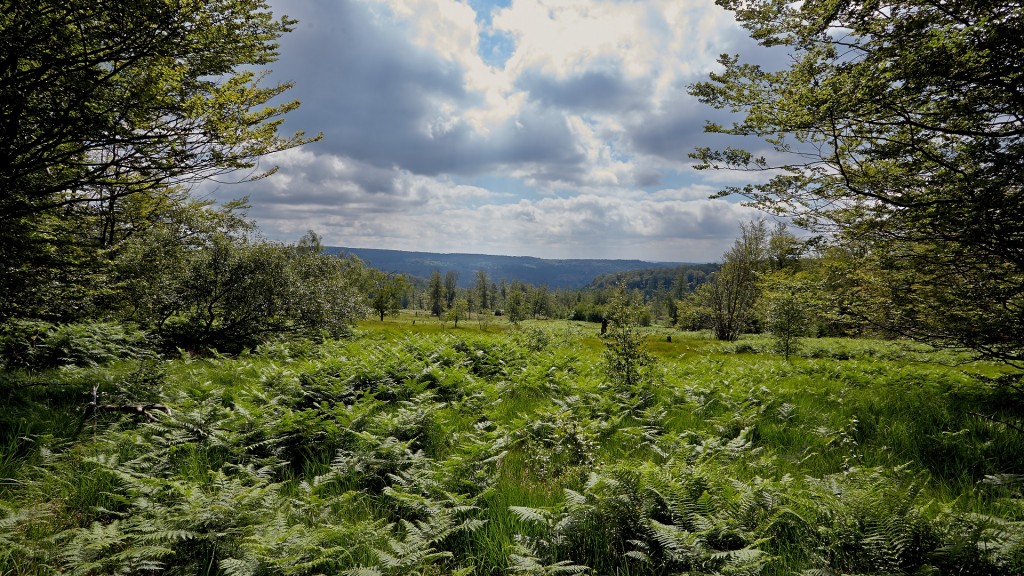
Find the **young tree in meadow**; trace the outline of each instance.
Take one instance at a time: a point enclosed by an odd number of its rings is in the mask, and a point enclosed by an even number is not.
[[[769,71],[728,54],[720,59],[721,69],[689,90],[703,102],[739,114],[732,125],[707,124],[707,131],[738,136],[744,142],[760,139],[773,153],[761,156],[739,148],[698,148],[692,155],[702,168],[762,172],[768,177],[748,186],[727,188],[721,194],[743,194],[764,210],[794,218],[801,227],[826,233],[839,244],[868,245],[857,264],[862,297],[852,312],[890,332],[940,345],[971,349],[981,356],[1013,362],[1024,361],[1024,154],[1024,65],[1024,26],[1019,2],[939,2],[928,0],[899,0],[882,4],[860,0],[781,2],[773,0],[718,0],[759,43],[784,53],[789,66]]]
[[[447,308],[451,308],[458,295],[458,288],[457,286],[459,275],[458,271],[447,271],[444,276],[444,297]]]
[[[368,270],[369,298],[370,307],[382,322],[386,315],[397,315],[401,309],[402,299],[407,293],[410,286],[405,275],[390,273],[378,270]]]
[[[457,328],[460,320],[468,319],[469,307],[467,300],[462,297],[457,297],[454,301],[451,307],[445,314],[447,320],[453,321],[454,328]]]
[[[507,290],[507,294],[505,300],[505,313],[510,323],[517,325],[524,320],[527,316],[529,308],[525,291],[513,285],[513,287]]]
[[[772,337],[774,350],[788,359],[799,350],[800,339],[811,331],[815,307],[815,299],[820,297],[822,286],[815,285],[808,274],[786,270],[781,270],[765,276],[759,281],[760,299],[758,304],[764,328]]]
[[[434,270],[429,281],[428,296],[431,314],[436,317],[440,318],[445,308],[444,291],[444,287],[440,271]]]
[[[741,235],[724,257],[721,269],[711,276],[711,280],[703,284],[697,294],[702,305],[706,307],[712,330],[718,340],[735,341],[755,317],[755,304],[758,292],[757,285],[758,274],[766,269],[768,232],[763,219],[741,225]]]
[[[494,305],[490,300],[489,297],[490,286],[487,273],[485,270],[481,269],[475,272],[474,287],[478,300],[478,304],[481,309],[488,309]]]
[[[608,307],[607,316],[609,327],[605,342],[604,358],[605,370],[610,381],[627,389],[633,389],[646,378],[646,371],[654,362],[654,357],[645,350],[644,337],[641,329],[642,319],[648,312],[638,292],[631,293],[621,284],[615,290]]]

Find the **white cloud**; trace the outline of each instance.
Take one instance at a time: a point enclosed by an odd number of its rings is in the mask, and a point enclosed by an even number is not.
[[[300,19],[295,31],[284,38],[273,78],[297,84],[292,94],[304,103],[285,126],[324,132],[324,142],[277,155],[280,173],[240,191],[252,197],[253,213],[272,236],[287,240],[313,227],[330,243],[380,248],[525,254],[558,257],[634,257],[665,260],[708,260],[717,258],[736,234],[739,220],[749,218],[749,210],[730,202],[706,200],[717,186],[707,174],[678,175],[688,167],[687,152],[707,141],[701,130],[708,111],[685,93],[686,85],[706,75],[719,53],[734,50],[741,36],[729,14],[708,0],[593,1],[575,0],[516,0],[481,19],[467,2],[456,0],[271,0],[277,11]],[[515,198],[458,182],[487,177],[517,181],[523,196]],[[514,41],[509,59],[485,59],[480,39],[497,33]]]
[[[561,80],[597,70],[614,70],[630,81],[643,80],[650,83],[652,104],[657,107],[678,88],[680,80],[697,78],[712,69],[728,38],[734,35],[736,26],[729,14],[709,0],[667,0],[632,2],[597,2],[586,0],[514,0],[510,6],[497,12],[494,18],[494,27],[516,38],[516,49],[506,68],[516,78],[534,70]]]
[[[399,169],[383,170],[355,160],[303,150],[291,150],[278,155],[281,173],[246,186],[256,201],[251,212],[269,238],[293,241],[310,228],[320,233],[328,244],[412,250],[479,252],[501,254],[525,254],[556,258],[580,257],[702,261],[715,260],[735,237],[739,220],[750,219],[751,210],[733,203],[706,199],[706,187],[667,189],[650,194],[636,189],[599,189],[571,196],[516,199],[478,187],[459,184],[449,178],[417,175]]]

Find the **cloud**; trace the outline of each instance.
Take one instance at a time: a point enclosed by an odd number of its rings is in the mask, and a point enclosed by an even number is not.
[[[300,149],[279,153],[280,173],[247,186],[255,201],[249,216],[256,217],[268,238],[292,242],[310,228],[321,234],[329,245],[451,252],[456,251],[532,255],[562,258],[641,258],[651,260],[716,260],[736,235],[739,221],[751,218],[751,210],[733,203],[707,199],[708,187],[665,189],[650,193],[637,189],[600,189],[564,197],[521,198],[458,182],[450,178],[418,175],[399,169],[384,170],[359,161]]]
[[[596,1],[582,0],[513,0],[506,2],[439,0],[271,0],[275,11],[299,19],[296,30],[283,38],[272,80],[293,82],[302,107],[290,115],[284,128],[324,132],[324,141],[271,157],[281,168],[279,174],[235,192],[250,194],[254,215],[271,236],[287,239],[312,227],[336,244],[388,248],[592,257],[643,257],[649,251],[659,259],[682,260],[681,250],[714,260],[727,246],[750,211],[733,203],[705,199],[717,187],[702,174],[692,173],[686,153],[709,140],[702,127],[710,112],[685,93],[687,85],[706,76],[718,54],[750,46],[728,13],[707,0]],[[468,182],[516,182],[501,193]]]

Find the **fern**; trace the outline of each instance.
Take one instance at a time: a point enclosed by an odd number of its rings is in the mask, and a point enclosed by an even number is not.
[[[589,573],[589,568],[583,565],[574,564],[568,560],[550,563],[546,563],[539,558],[534,550],[521,542],[516,544],[514,552],[509,555],[510,565],[506,568],[510,573],[523,574],[529,576],[547,576],[583,574]]]

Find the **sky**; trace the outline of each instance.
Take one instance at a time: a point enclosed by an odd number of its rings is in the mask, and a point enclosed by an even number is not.
[[[737,199],[709,199],[721,186],[745,183],[741,174],[695,171],[687,154],[697,146],[734,144],[727,137],[703,133],[704,121],[723,117],[687,94],[688,85],[707,78],[721,53],[757,54],[754,45],[728,12],[705,0],[270,0],[273,11],[299,20],[292,32],[280,39],[280,56],[265,81],[295,83],[287,95],[303,104],[288,115],[281,131],[323,132],[323,140],[266,157],[260,166],[278,165],[277,174],[259,181],[219,186],[210,193],[217,200],[249,196],[252,216],[269,239],[293,242],[312,229],[330,246],[568,258],[601,258],[696,262],[717,261],[738,235],[740,223],[758,216]]]

